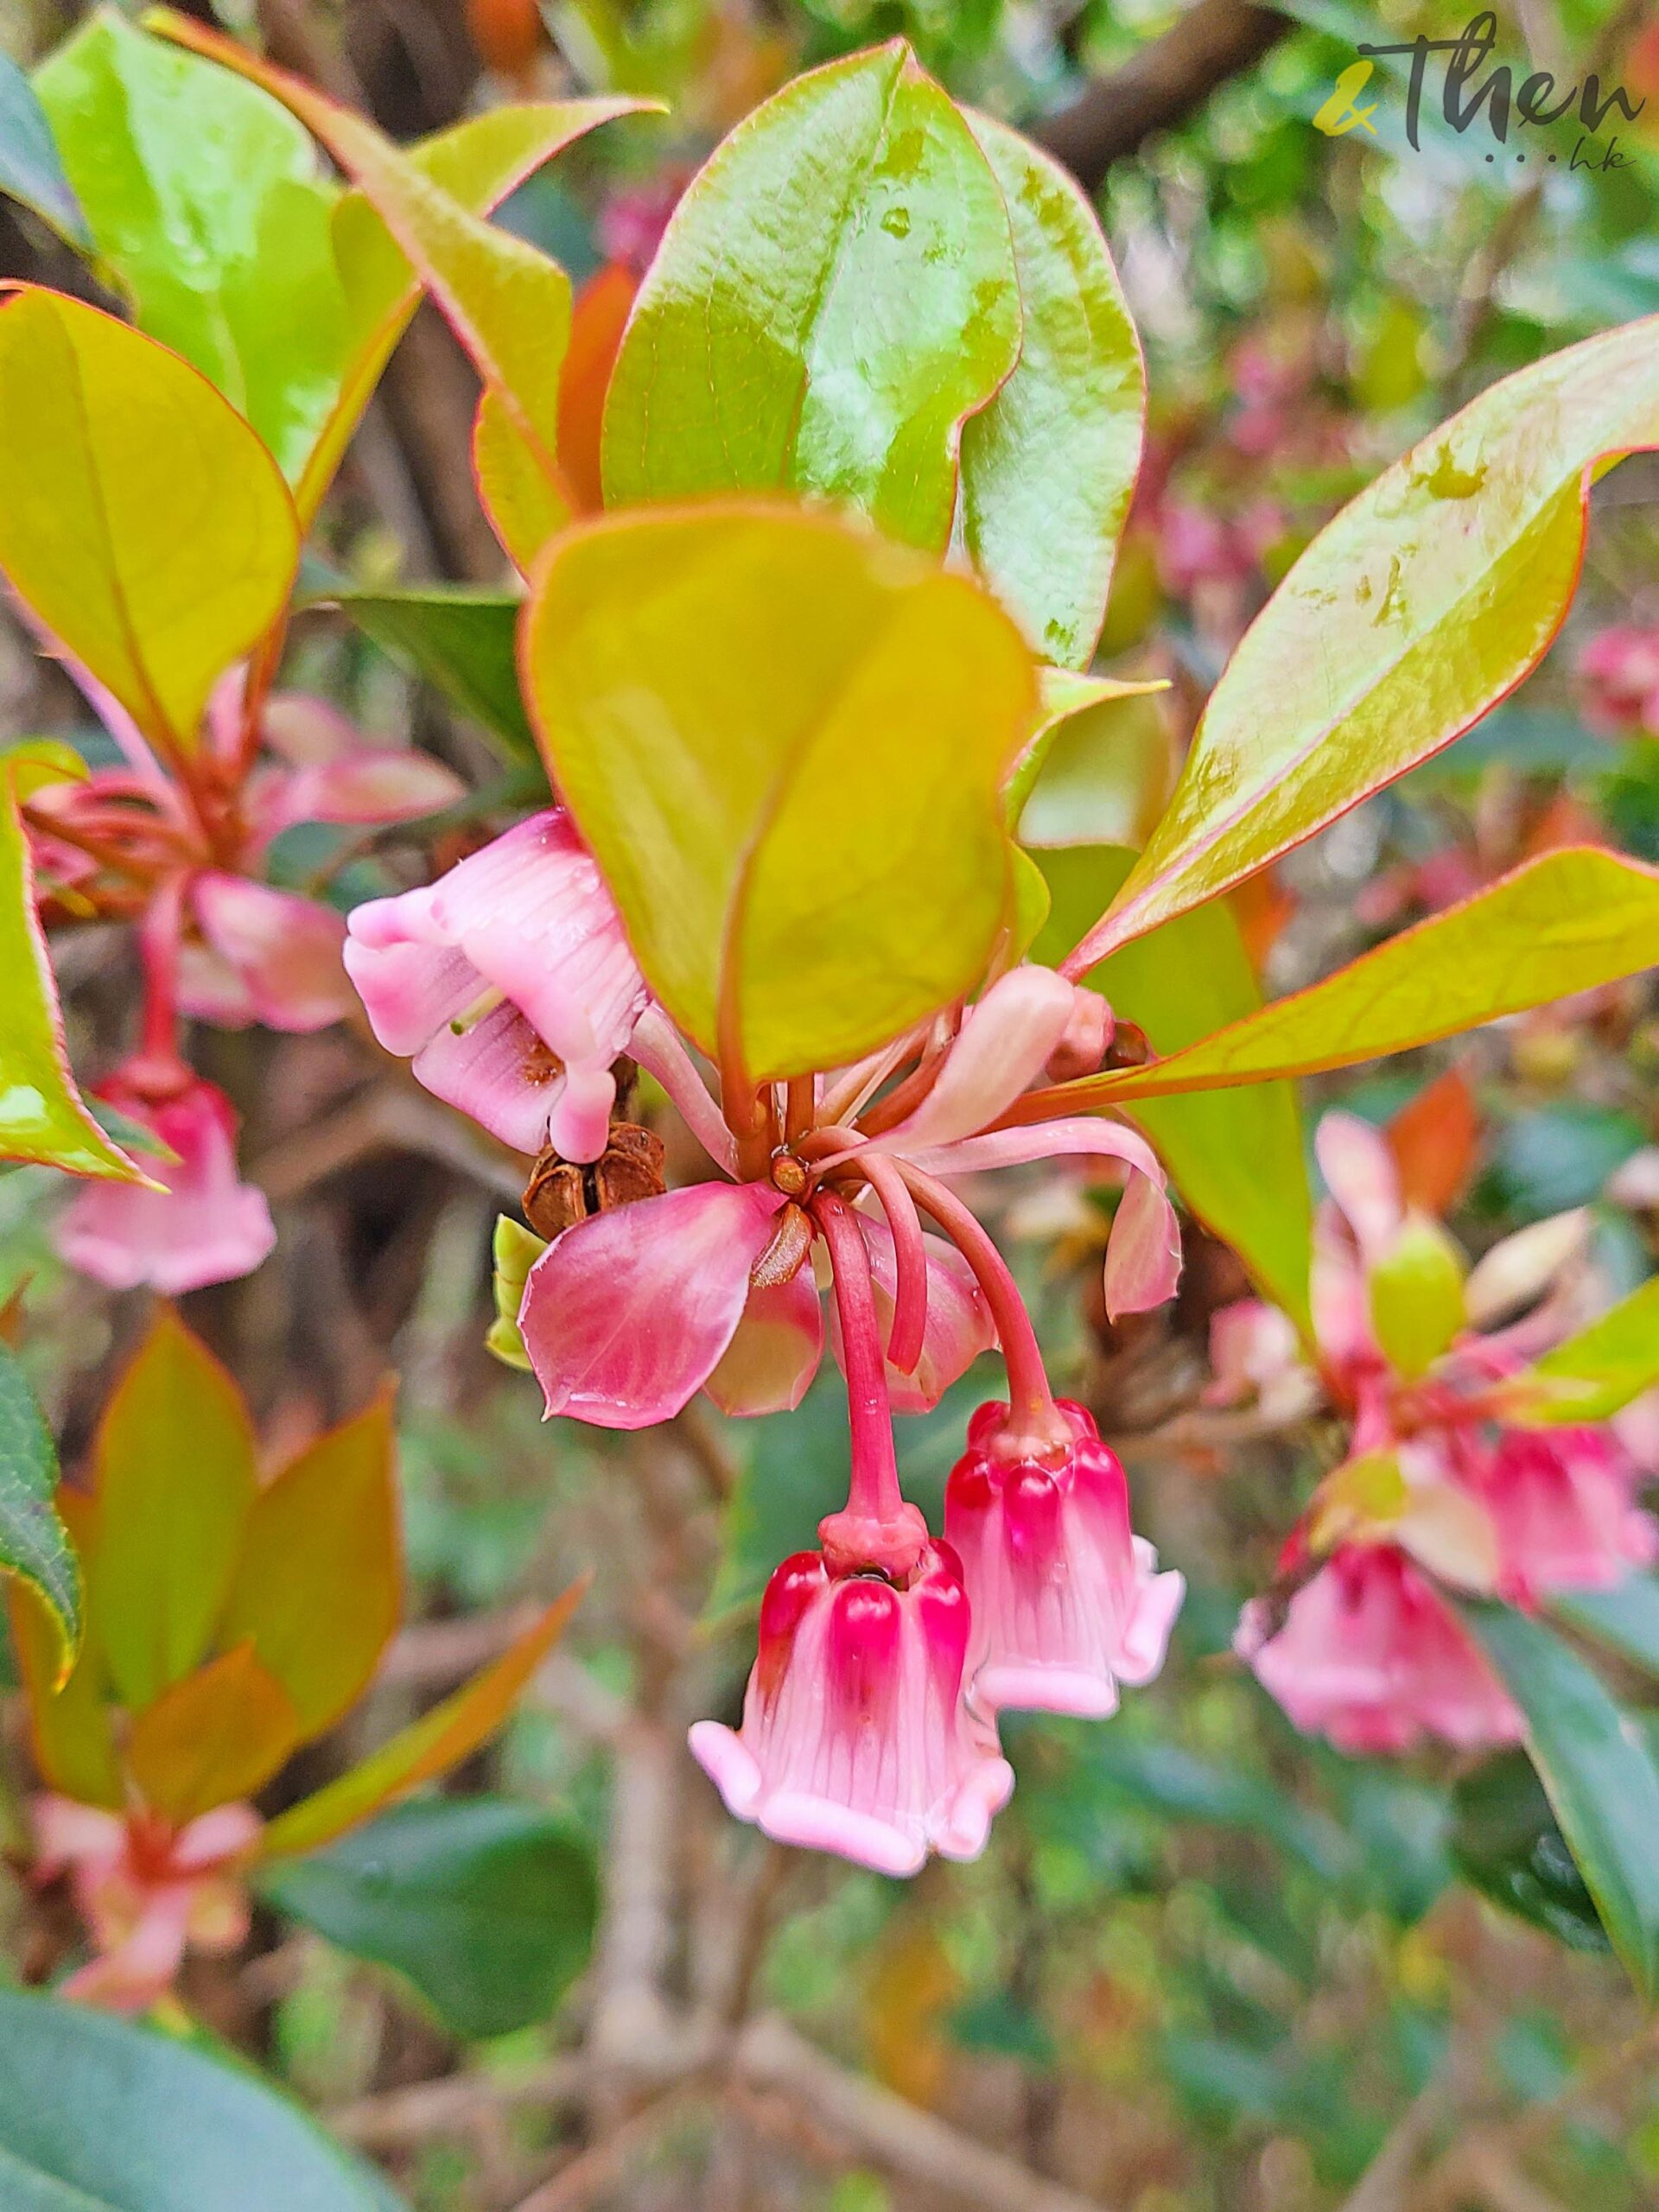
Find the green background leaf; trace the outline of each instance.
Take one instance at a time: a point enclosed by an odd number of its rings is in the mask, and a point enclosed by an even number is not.
[[[899,41],[800,77],[750,115],[721,145],[683,198],[637,301],[612,378],[605,414],[603,464],[607,505],[783,487],[852,502],[900,541],[941,551],[950,529],[961,424],[1010,374],[1020,346],[1020,308],[1007,214],[997,182],[965,121]]]
[[[44,1418],[20,1363],[7,1346],[0,1343],[0,1567],[27,1582],[47,1607],[60,1634],[66,1665],[81,1634],[81,1580],[78,1561],[53,1502],[58,1471],[57,1454]]]
[[[451,2032],[470,2038],[499,2035],[546,2018],[588,1962],[597,1911],[597,1878],[591,1850],[577,1831],[555,1815],[534,1808],[490,1798],[440,1798],[397,1808],[327,1849],[265,1872],[259,1886],[268,1901],[350,1952],[398,1971],[423,1993]]]
[[[7,54],[0,53],[0,190],[29,207],[70,245],[85,251],[92,244],[85,216],[66,175],[50,123],[30,82]]]
[[[514,594],[474,588],[435,586],[397,591],[341,590],[327,595],[379,646],[410,672],[431,681],[461,711],[486,728],[511,761],[540,766],[539,756],[520,696],[516,661],[516,631],[523,601]]]
[[[252,2076],[159,2033],[78,2006],[0,1989],[0,2183],[12,2212],[396,2212],[403,2202],[374,2171],[332,2144],[297,2108],[262,2087]]]

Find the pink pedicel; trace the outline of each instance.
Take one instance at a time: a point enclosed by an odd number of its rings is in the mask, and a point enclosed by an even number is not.
[[[527,819],[451,869],[435,884],[358,907],[350,916],[344,958],[378,1039],[390,1052],[412,1057],[415,1075],[427,1088],[516,1149],[534,1153],[549,1142],[567,1160],[591,1162],[604,1151],[616,1088],[611,1065],[626,1049],[648,995],[607,887],[563,810],[556,807]]]
[[[1007,1435],[1008,1408],[1000,1402],[980,1407],[969,1424],[968,1451],[953,1469],[946,1491],[944,1531],[959,1558],[973,1608],[967,1671],[970,1703],[988,1716],[1004,1709],[1044,1710],[1103,1719],[1117,1709],[1120,1684],[1144,1685],[1159,1673],[1185,1586],[1179,1572],[1158,1573],[1152,1546],[1132,1534],[1125,1472],[1083,1407],[1060,1400],[1054,1408],[1071,1431],[1071,1444],[1058,1459],[997,1448]]]
[[[181,1066],[165,1077],[165,1089],[147,1064],[133,1060],[97,1094],[149,1130],[178,1157],[173,1161],[141,1154],[145,1172],[166,1188],[155,1192],[130,1183],[88,1182],[57,1220],[56,1249],[67,1264],[112,1289],[127,1290],[145,1283],[168,1297],[247,1275],[261,1264],[275,1245],[275,1231],[264,1192],[239,1179],[236,1154],[237,1116],[224,1092]]]
[[[960,1696],[969,1633],[969,1601],[950,1547],[928,1544],[903,1584],[874,1573],[832,1572],[821,1553],[796,1554],[774,1571],[762,1604],[758,1655],[747,1687],[741,1731],[706,1720],[691,1728],[690,1747],[732,1812],[780,1842],[830,1852],[890,1876],[913,1875],[930,1853],[969,1860],[984,1850],[993,1817],[1011,1795],[1014,1777],[988,1726],[971,1714]]]
[[[1467,1751],[1515,1743],[1524,1732],[1524,1719],[1471,1634],[1429,1579],[1396,1546],[1349,1545],[1337,1551],[1291,1599],[1281,1624],[1274,1629],[1268,1601],[1257,1599],[1245,1608],[1234,1645],[1296,1726],[1306,1733],[1325,1734],[1339,1751],[1357,1755],[1402,1753],[1431,1735]]]

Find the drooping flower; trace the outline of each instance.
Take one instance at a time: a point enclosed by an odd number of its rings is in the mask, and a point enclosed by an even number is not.
[[[977,1710],[1034,1709],[1103,1718],[1116,1710],[1119,1684],[1142,1685],[1159,1673],[1185,1584],[1179,1572],[1158,1573],[1152,1545],[1131,1533],[1127,1481],[1117,1457],[1101,1441],[1092,1417],[1076,1403],[1060,1400],[1056,1408],[1071,1432],[1062,1453],[1042,1453],[1011,1431],[1010,1408],[999,1402],[981,1407],[969,1423],[968,1449],[950,1476],[945,1499],[944,1537],[960,1558],[973,1611],[968,1662],[969,1699]]]
[[[413,1058],[414,1074],[429,1090],[518,1150],[535,1154],[549,1143],[568,1160],[594,1161],[604,1149],[616,1090],[612,1065],[627,1048],[647,995],[607,887],[563,810],[555,807],[522,822],[429,886],[358,906],[350,916],[344,961],[378,1039],[389,1051]]]
[[[1497,1594],[1513,1605],[1531,1607],[1553,1591],[1611,1588],[1634,1568],[1651,1564],[1659,1550],[1659,1525],[1634,1502],[1640,1474],[1611,1430],[1566,1427],[1545,1430],[1507,1429],[1478,1471],[1477,1491],[1494,1524],[1497,1552]]]
[[[975,1721],[960,1696],[970,1618],[968,1599],[950,1548],[928,1545],[902,1584],[868,1573],[836,1571],[818,1552],[794,1554],[774,1570],[762,1605],[758,1655],[747,1688],[741,1732],[709,1720],[693,1726],[690,1745],[735,1817],[753,1821],[779,1841],[832,1852],[893,1876],[915,1873],[931,1850],[960,1860],[977,1857],[1014,1778],[988,1726]]]
[[[113,1289],[124,1290],[146,1283],[168,1297],[244,1276],[263,1263],[275,1243],[275,1231],[264,1192],[239,1179],[236,1153],[237,1116],[224,1092],[177,1062],[161,1067],[140,1055],[99,1088],[97,1095],[152,1131],[177,1159],[145,1159],[146,1172],[165,1188],[155,1191],[128,1183],[92,1182],[84,1185],[55,1224],[55,1244],[65,1262]]]
[[[1588,719],[1594,727],[1611,734],[1641,728],[1659,730],[1659,629],[1617,625],[1592,638],[1580,654],[1578,667]]]
[[[234,1872],[256,1845],[263,1825],[251,1806],[236,1802],[216,1807],[177,1830],[143,1812],[127,1817],[56,1796],[42,1796],[32,1806],[36,1845],[35,1878],[46,1882],[67,1873],[78,1909],[93,1937],[97,1955],[63,1983],[63,1996],[118,2012],[144,2012],[169,1988],[188,1949],[219,1954],[235,1949],[246,1936],[249,1916],[248,1899]]]
[[[1338,1548],[1291,1599],[1281,1624],[1274,1626],[1267,1600],[1252,1600],[1242,1618],[1234,1646],[1300,1730],[1326,1736],[1339,1750],[1356,1754],[1397,1754],[1412,1749],[1427,1733],[1466,1751],[1517,1742],[1524,1732],[1524,1719],[1473,1638],[1427,1575],[1397,1546],[1359,1543]]]

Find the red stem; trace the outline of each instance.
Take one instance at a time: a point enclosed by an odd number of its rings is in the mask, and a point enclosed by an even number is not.
[[[184,877],[176,874],[159,884],[140,920],[138,935],[143,979],[143,1001],[139,1055],[153,1072],[185,1071],[178,1043],[177,975],[183,910]]]
[[[885,1155],[871,1153],[861,1156],[856,1164],[876,1193],[893,1236],[896,1273],[895,1287],[887,1358],[901,1373],[912,1375],[923,1352],[928,1310],[928,1291],[925,1245],[915,1202],[892,1160]]]
[[[930,1214],[967,1259],[990,1310],[1007,1370],[1010,1396],[1010,1418],[1003,1433],[1009,1449],[1031,1443],[1039,1455],[1070,1442],[1071,1430],[1056,1409],[1035,1332],[1015,1282],[993,1238],[969,1207],[943,1184],[899,1158],[893,1165],[922,1210]]]
[[[925,1525],[916,1509],[905,1503],[899,1483],[884,1362],[868,1260],[861,1230],[842,1198],[821,1190],[811,1201],[811,1210],[829,1248],[842,1342],[851,1435],[851,1460],[848,1507],[820,1525],[826,1552],[842,1568],[868,1565],[899,1576],[909,1573],[926,1540]]]

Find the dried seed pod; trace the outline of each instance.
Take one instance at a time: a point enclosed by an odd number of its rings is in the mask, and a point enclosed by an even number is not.
[[[537,1157],[523,1195],[522,1208],[526,1222],[540,1236],[551,1240],[588,1214],[582,1166],[565,1161],[550,1146]]]
[[[664,1146],[656,1134],[635,1123],[613,1122],[606,1150],[597,1161],[585,1166],[568,1161],[550,1147],[537,1158],[521,1205],[527,1222],[537,1234],[550,1239],[593,1214],[662,1194],[665,1188]]]

